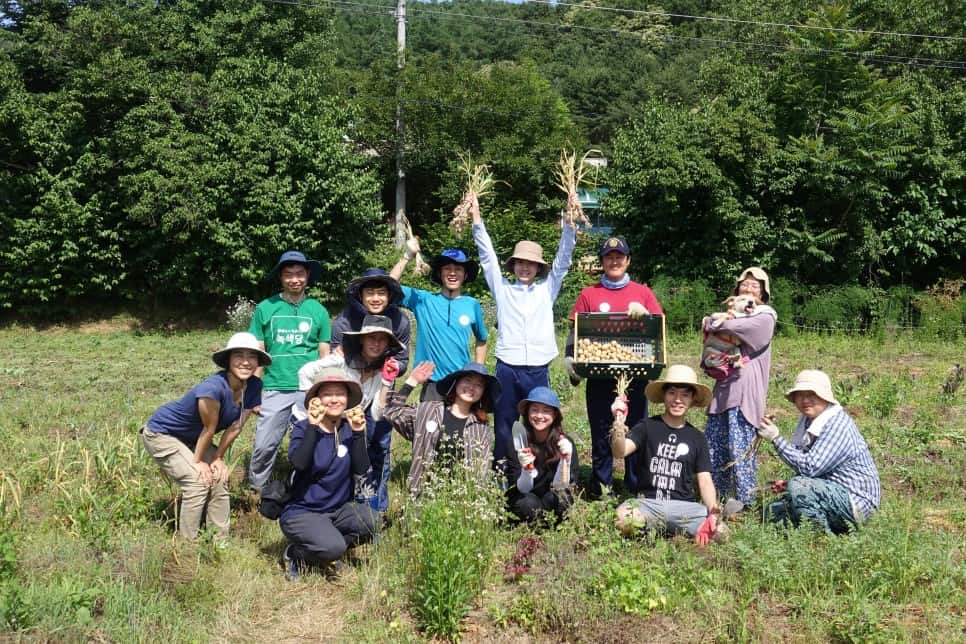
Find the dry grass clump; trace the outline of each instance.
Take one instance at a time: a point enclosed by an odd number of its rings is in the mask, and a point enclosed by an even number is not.
[[[554,171],[555,185],[567,195],[567,203],[563,213],[566,223],[575,229],[582,222],[588,229],[592,224],[585,214],[577,196],[578,188],[582,185],[593,185],[586,179],[592,167],[587,161],[588,157],[601,154],[599,150],[591,149],[580,158],[576,157],[576,152],[563,150],[557,165]]]

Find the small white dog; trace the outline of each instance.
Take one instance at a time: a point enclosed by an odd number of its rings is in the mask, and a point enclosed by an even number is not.
[[[741,341],[735,336],[729,333],[716,331],[727,320],[754,315],[762,304],[761,300],[751,295],[743,294],[727,298],[723,303],[726,307],[725,311],[715,313],[705,319],[702,325],[704,335],[701,365],[706,374],[715,379],[722,379],[731,374],[733,370],[741,367],[743,363],[740,348]]]

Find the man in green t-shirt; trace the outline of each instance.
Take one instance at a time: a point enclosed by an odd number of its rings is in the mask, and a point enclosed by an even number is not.
[[[256,308],[249,330],[259,341],[262,348],[272,356],[272,364],[255,374],[263,379],[262,405],[255,432],[253,449],[248,476],[251,487],[260,491],[271,475],[279,446],[289,426],[292,407],[299,395],[298,371],[305,363],[328,355],[331,332],[330,316],[324,306],[316,300],[306,296],[306,289],[318,279],[321,269],[319,261],[308,259],[299,251],[286,251],[269,274],[269,279],[280,278],[282,291],[262,301]]]

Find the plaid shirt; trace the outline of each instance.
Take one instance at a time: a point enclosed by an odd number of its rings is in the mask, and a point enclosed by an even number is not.
[[[800,448],[780,436],[773,441],[778,456],[799,475],[833,481],[843,486],[848,492],[855,507],[867,517],[879,507],[881,495],[879,476],[868,447],[849,414],[841,408],[827,422],[819,436],[806,448]]]

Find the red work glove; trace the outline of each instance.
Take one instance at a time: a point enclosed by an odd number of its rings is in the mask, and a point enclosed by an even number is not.
[[[717,526],[716,518],[714,514],[709,514],[698,530],[695,536],[695,542],[701,546],[706,546],[710,541],[716,530]]]
[[[389,356],[384,362],[381,374],[383,384],[387,386],[392,387],[395,379],[398,375],[400,370],[397,360],[393,357]]]

